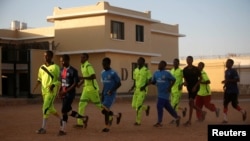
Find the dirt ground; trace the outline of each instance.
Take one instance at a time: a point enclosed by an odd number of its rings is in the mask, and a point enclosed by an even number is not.
[[[181,119],[181,123],[179,127],[168,123],[173,119],[165,110],[164,112],[163,127],[159,128],[153,127],[157,120],[156,107],[155,99],[147,99],[145,103],[151,105],[150,115],[147,117],[144,112],[142,126],[134,126],[133,124],[135,120],[135,112],[131,107],[130,98],[117,100],[113,107],[113,112],[122,112],[123,116],[119,125],[114,122],[109,133],[105,133],[101,132],[104,127],[104,117],[96,107],[91,102],[86,109],[86,114],[90,117],[87,129],[76,129],[72,127],[76,123],[76,119],[69,117],[67,128],[67,136],[57,136],[59,129],[59,120],[53,116],[50,117],[47,126],[47,133],[42,135],[34,133],[35,131],[41,127],[42,118],[41,111],[41,100],[33,100],[33,102],[17,102],[13,104],[4,98],[0,98],[0,109],[1,113],[0,120],[0,140],[3,141],[78,141],[82,140],[89,141],[101,141],[99,140],[108,141],[159,141],[165,140],[174,141],[207,141],[207,126],[210,124],[221,124],[223,117],[221,113],[219,118],[216,118],[215,113],[207,111],[207,115],[204,122],[200,122],[196,121],[196,117],[193,113],[192,125],[188,127],[183,126],[183,122],[187,121],[187,116]],[[242,121],[242,117],[240,113],[232,108],[230,104],[228,114],[229,124],[246,124],[250,125],[250,119],[249,116],[245,122]],[[248,110],[246,112],[250,114],[250,97],[245,98],[240,98],[240,106]],[[221,98],[214,98],[212,102],[222,110],[222,103]],[[60,111],[61,104],[59,100],[55,100],[55,107]],[[188,107],[187,99],[183,99],[181,103],[181,107]],[[78,99],[77,97],[73,105],[73,109],[77,109],[79,97]],[[4,100],[7,104],[3,104]]]

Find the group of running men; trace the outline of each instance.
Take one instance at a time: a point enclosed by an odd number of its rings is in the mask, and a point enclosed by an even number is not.
[[[121,120],[122,115],[121,111],[116,113],[111,110],[111,107],[115,100],[116,96],[117,90],[121,85],[121,81],[119,76],[116,71],[111,68],[111,59],[107,57],[103,58],[102,62],[103,70],[101,73],[101,80],[103,87],[100,98],[98,84],[96,80],[96,75],[92,65],[88,60],[90,56],[86,53],[81,54],[81,69],[82,77],[78,76],[78,71],[74,67],[70,65],[70,58],[67,54],[60,56],[61,67],[60,67],[52,61],[53,57],[53,52],[48,50],[44,52],[45,63],[38,69],[38,79],[33,91],[33,93],[40,84],[43,98],[43,107],[42,105],[43,119],[42,126],[36,133],[41,134],[45,134],[48,117],[52,114],[59,118],[60,122],[60,129],[58,133],[59,136],[66,135],[65,127],[69,116],[77,118],[77,124],[73,127],[80,128],[86,128],[88,123],[88,117],[85,113],[85,109],[89,101],[95,104],[104,116],[105,128],[101,131],[109,133],[113,118],[116,118],[116,124],[119,124]],[[174,118],[172,122],[179,126],[181,117],[177,114],[177,110],[182,109],[183,118],[186,114],[187,109],[179,107],[180,100],[182,95],[182,89],[183,85],[187,87],[189,102],[189,120],[183,125],[187,126],[191,125],[191,121],[193,109],[196,109],[197,118],[201,121],[205,119],[206,112],[202,110],[203,105],[210,110],[215,112],[217,117],[219,116],[219,108],[217,108],[210,102],[211,98],[211,93],[209,85],[210,81],[207,75],[203,69],[205,65],[201,61],[197,67],[192,64],[193,60],[193,56],[187,56],[187,65],[183,70],[179,68],[179,59],[174,59],[173,63],[174,67],[170,71],[166,71],[167,63],[162,60],[158,65],[158,70],[151,74],[151,72],[146,66],[144,57],[139,57],[137,61],[137,66],[133,72],[133,77],[134,83],[129,92],[133,92],[132,107],[136,112],[136,119],[134,125],[141,126],[142,112],[145,111],[148,117],[150,110],[150,105],[143,105],[148,92],[148,85],[152,84],[157,87],[157,112],[158,118],[157,123],[153,126],[158,127],[162,126],[163,111],[164,107]],[[233,59],[227,59],[227,69],[225,73],[224,87],[225,91],[224,98],[224,118],[223,123],[227,123],[227,107],[230,101],[234,107],[243,114],[243,120],[246,120],[246,111],[242,109],[238,106],[238,91],[237,82],[240,80],[236,70],[232,69],[233,63]],[[79,102],[78,111],[74,111],[71,106],[76,94],[76,88],[81,86],[84,83],[84,87]],[[61,114],[60,115],[54,107],[54,100],[58,95],[62,100]]]
[[[43,100],[42,113],[43,111],[43,118],[42,127],[35,133],[42,134],[46,134],[46,126],[49,115],[53,114],[60,119],[60,129],[58,134],[59,136],[66,135],[65,127],[68,120],[68,116],[73,116],[71,117],[77,118],[77,124],[74,126],[77,128],[87,128],[88,118],[89,118],[85,113],[85,109],[89,101],[95,104],[100,110],[104,116],[105,122],[105,128],[101,131],[105,132],[109,132],[113,119],[113,117],[116,117],[116,123],[119,124],[123,113],[115,113],[112,111],[110,109],[115,99],[116,94],[116,90],[121,86],[120,78],[114,70],[110,67],[111,61],[109,58],[104,58],[102,62],[103,67],[102,76],[103,89],[102,92],[102,98],[100,98],[99,93],[99,87],[97,83],[96,78],[95,72],[93,67],[88,60],[89,56],[86,52],[81,55],[81,67],[82,77],[78,76],[78,71],[74,67],[70,65],[70,59],[69,55],[65,54],[60,57],[61,68],[56,64],[52,61],[53,57],[53,52],[48,50],[44,54],[45,63],[39,68],[38,75],[38,79],[33,91],[41,84],[41,88]],[[84,88],[81,95],[79,103],[78,112],[73,110],[71,106],[75,97],[76,93],[76,87],[80,87],[84,83]],[[58,95],[62,100],[61,116],[54,107],[54,100]]]

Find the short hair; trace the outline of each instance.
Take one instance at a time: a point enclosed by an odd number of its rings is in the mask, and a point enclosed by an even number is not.
[[[83,53],[82,55],[86,57],[88,60],[89,58],[89,57],[88,53]]]
[[[163,60],[159,62],[162,63],[163,63],[164,66],[167,66],[167,62]]]
[[[203,62],[199,62],[199,64],[200,64],[204,67],[205,67],[205,63]]]
[[[139,57],[138,60],[142,60],[143,62],[144,63],[145,63],[145,59],[143,57]]]
[[[103,60],[103,62],[105,62],[109,64],[111,64],[111,59],[107,57],[106,56]]]
[[[47,54],[48,55],[52,57],[53,57],[53,52],[51,50],[47,50],[46,52]]]
[[[189,58],[193,60],[193,57],[191,56],[187,56],[187,58]]]
[[[63,54],[65,55],[62,55],[63,60],[70,61],[70,58],[68,54]]]
[[[177,58],[176,58],[173,60],[179,62],[181,61]]]
[[[232,59],[228,59],[229,62],[233,64],[234,64],[234,60]]]

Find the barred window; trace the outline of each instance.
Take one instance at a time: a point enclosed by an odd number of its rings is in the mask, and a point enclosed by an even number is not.
[[[136,41],[140,42],[144,42],[144,27],[140,25],[136,25]]]
[[[124,40],[124,23],[116,21],[111,21],[111,38],[115,39],[119,39]]]

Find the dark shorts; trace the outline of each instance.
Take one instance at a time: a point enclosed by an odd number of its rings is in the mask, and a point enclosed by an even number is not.
[[[227,106],[231,101],[233,106],[237,106],[238,104],[238,94],[234,93],[224,93],[224,103],[223,101],[224,106]]]
[[[191,99],[195,99],[196,96],[198,92],[199,88],[199,86],[196,91],[192,92],[194,91],[192,91],[193,87],[187,87],[188,94],[188,98]]]
[[[73,102],[74,98],[75,97],[71,94],[72,95],[68,94],[62,99],[62,107],[61,112],[63,113],[67,113],[72,110],[72,106],[71,106]]]

